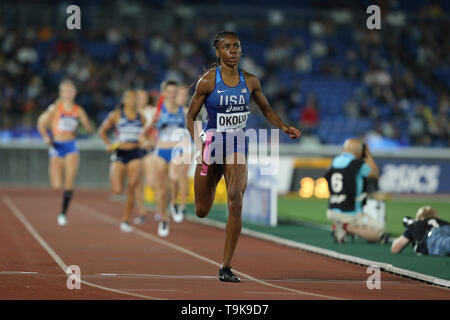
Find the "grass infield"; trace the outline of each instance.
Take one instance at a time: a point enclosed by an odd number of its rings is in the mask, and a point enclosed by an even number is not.
[[[392,198],[385,201],[386,207],[386,230],[393,236],[401,235],[405,229],[402,223],[402,219],[406,216],[415,217],[418,208],[425,205],[430,205],[436,209],[439,215],[443,220],[450,221],[450,200],[442,199],[437,199],[433,197],[421,196],[409,196],[411,197]],[[278,217],[281,219],[295,220],[320,224],[331,225],[331,221],[326,218],[327,199],[303,199],[296,195],[289,195],[278,197]]]
[[[278,212],[279,222],[277,227],[264,226],[248,222],[243,220],[243,227],[286,239],[316,246],[345,254],[370,260],[392,264],[393,266],[444,279],[450,280],[450,257],[420,256],[415,254],[410,244],[401,254],[394,255],[390,253],[390,244],[382,245],[369,243],[363,239],[357,238],[353,243],[348,240],[346,244],[335,244],[330,233],[331,222],[326,217],[327,200],[313,199],[303,199],[296,195],[278,197]],[[397,198],[386,200],[387,231],[393,236],[397,236],[403,233],[402,218],[407,215],[414,217],[418,207],[425,205],[431,205],[437,210],[441,218],[450,221],[450,201],[433,197],[421,197],[415,196],[410,198]],[[214,204],[207,218],[223,222],[227,222],[227,209],[225,204]],[[195,210],[193,204],[188,204],[187,209],[188,213],[194,214]]]

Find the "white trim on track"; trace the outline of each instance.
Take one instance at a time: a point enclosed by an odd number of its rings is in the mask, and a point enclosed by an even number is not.
[[[185,248],[172,243],[159,237],[134,227],[132,232],[152,241],[171,248],[175,250],[186,254],[220,268],[221,264]],[[243,272],[233,269],[235,273],[247,279],[265,286],[267,286],[302,295],[312,296],[317,298],[321,298],[337,300],[347,300],[339,297],[319,294],[288,288],[263,281]],[[100,211],[87,206],[78,202],[74,202],[74,206],[78,207],[78,209],[84,212],[114,225],[119,226],[121,221],[106,214]]]
[[[365,259],[349,255],[338,253],[338,252],[303,243],[285,239],[275,236],[251,230],[246,228],[242,228],[241,234],[264,240],[278,244],[294,248],[321,255],[335,259],[353,263],[365,266],[376,266],[380,268],[380,270],[407,277],[426,282],[435,285],[450,288],[450,281],[448,280],[428,275],[408,270],[396,267],[391,264]],[[225,229],[226,224],[222,222],[209,219],[203,219],[190,215],[185,215],[187,220],[222,229]]]
[[[24,226],[27,230],[34,238],[47,252],[53,259],[63,271],[66,275],[67,266],[68,267],[65,263],[60,257],[49,245],[40,235],[29,222],[22,213],[12,201],[8,196],[2,196],[2,200],[7,206],[13,214]],[[80,279],[80,282],[88,286],[110,292],[131,296],[139,298],[157,300],[163,300],[160,298],[137,294],[124,291],[103,286],[88,282],[84,280]]]

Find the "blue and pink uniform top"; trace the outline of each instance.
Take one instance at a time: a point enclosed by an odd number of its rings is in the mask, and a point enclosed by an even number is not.
[[[205,101],[205,107],[207,111],[208,119],[207,123],[201,135],[202,140],[205,144],[203,155],[204,163],[202,167],[201,175],[207,175],[207,164],[216,163],[223,163],[224,158],[231,154],[236,152],[248,154],[248,139],[245,135],[246,126],[250,111],[249,105],[250,101],[250,91],[247,87],[243,73],[239,69],[239,83],[233,87],[227,86],[224,82],[220,71],[220,67],[216,67],[215,74],[215,85],[214,89]]]
[[[250,99],[250,92],[246,84],[242,71],[239,70],[240,81],[236,87],[228,87],[223,81],[219,67],[216,67],[215,87],[212,93],[206,98],[205,105],[208,116],[208,121],[204,131],[211,129],[215,129],[219,132],[231,132],[241,129],[245,130],[247,120],[250,113],[249,105]]]

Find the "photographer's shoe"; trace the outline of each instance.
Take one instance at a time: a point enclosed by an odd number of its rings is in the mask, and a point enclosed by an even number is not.
[[[381,244],[385,244],[389,243],[389,235],[388,233],[384,233],[380,236],[379,243]]]
[[[347,234],[346,230],[344,225],[340,223],[337,223],[334,231],[332,234],[334,238],[335,242],[341,244],[341,243],[345,243],[345,238]]]

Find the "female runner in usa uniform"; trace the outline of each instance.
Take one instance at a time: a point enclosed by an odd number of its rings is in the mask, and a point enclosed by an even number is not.
[[[94,131],[84,109],[75,103],[76,89],[74,83],[69,80],[63,80],[59,86],[59,98],[39,117],[37,127],[44,140],[50,147],[49,154],[50,158],[49,167],[49,176],[52,189],[59,192],[62,186],[64,188],[62,208],[57,220],[60,226],[64,226],[68,224],[66,216],[68,207],[73,196],[74,183],[79,163],[79,152],[75,138],[75,133],[80,120],[89,133],[93,133]],[[47,127],[51,124],[51,138],[47,132]]]
[[[206,217],[211,209],[214,200],[216,185],[224,174],[227,191],[227,204],[229,213],[226,228],[226,234],[222,266],[219,271],[219,281],[238,282],[241,280],[232,273],[230,264],[239,238],[242,224],[241,216],[243,197],[247,182],[247,167],[246,158],[248,147],[244,131],[249,112],[249,106],[250,97],[254,100],[263,114],[269,121],[273,125],[289,135],[293,139],[300,137],[300,131],[284,123],[270,106],[262,92],[260,82],[254,75],[239,69],[238,65],[242,54],[240,40],[234,32],[227,31],[217,34],[213,44],[216,50],[216,55],[219,60],[219,66],[210,69],[200,77],[186,117],[187,128],[199,151],[196,157],[198,163],[195,171],[194,186],[196,214],[200,217]],[[208,114],[208,122],[206,127],[199,137],[195,135],[194,122],[204,103]],[[222,139],[223,148],[210,148],[214,141]],[[237,143],[229,139],[230,131],[232,137],[237,136]],[[217,156],[222,151],[223,158]]]

